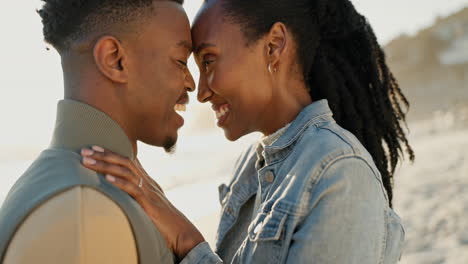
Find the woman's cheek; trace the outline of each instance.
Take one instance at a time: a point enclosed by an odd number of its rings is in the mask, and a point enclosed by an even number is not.
[[[207,75],[207,82],[209,86],[212,86],[213,84],[214,79],[215,75],[214,71],[210,71]]]

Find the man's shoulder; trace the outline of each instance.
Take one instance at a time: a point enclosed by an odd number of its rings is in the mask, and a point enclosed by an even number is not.
[[[84,183],[95,183],[97,178],[97,173],[82,166],[81,161],[81,156],[77,153],[69,150],[52,148],[50,149],[44,150],[28,169],[22,177],[30,178],[28,176],[32,175],[40,178],[44,177],[49,178],[55,177],[66,178],[69,182]],[[68,177],[62,177],[64,173]]]
[[[133,259],[136,253],[134,238],[131,225],[126,212],[121,204],[121,196],[125,196],[123,192],[109,192],[104,186],[104,180],[95,172],[87,169],[81,165],[81,158],[79,154],[71,151],[59,149],[49,149],[42,152],[18,180],[10,191],[0,211],[0,223],[7,229],[0,233],[0,237],[11,238],[5,257],[14,261],[17,256],[42,258],[47,255],[41,254],[47,252],[56,257],[59,251],[47,249],[65,247],[62,252],[70,260],[80,256],[78,249],[96,253],[97,249],[105,251],[111,249],[101,247],[108,243],[112,249],[120,249],[124,259]],[[20,253],[28,251],[26,255]]]
[[[15,263],[18,256],[34,259],[38,258],[47,261],[49,257],[63,256],[65,260],[82,259],[81,253],[86,252],[86,255],[94,255],[104,258],[116,250],[131,263],[136,263],[136,249],[131,226],[125,215],[118,205],[102,193],[92,188],[84,186],[77,186],[53,196],[33,210],[20,225],[12,238],[5,256],[5,261]],[[57,260],[51,259],[51,263]],[[56,251],[61,248],[61,252]]]
[[[99,183],[99,181],[97,173],[85,168],[81,165],[81,161],[79,155],[70,151],[55,149],[47,149],[40,154],[36,159],[18,179],[9,191],[3,205],[7,205],[11,202],[26,200],[27,203],[39,202],[49,196],[78,185],[87,185],[91,186]]]
[[[30,192],[29,189],[43,193],[48,191],[50,189],[58,189],[69,188],[76,185],[87,185],[91,186],[99,184],[99,178],[97,173],[82,166],[80,155],[72,151],[61,149],[48,149],[43,151],[29,167],[23,175],[19,178],[10,191],[9,197],[15,193],[25,191]]]

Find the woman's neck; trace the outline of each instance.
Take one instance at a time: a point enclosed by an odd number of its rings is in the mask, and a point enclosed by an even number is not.
[[[312,99],[303,82],[291,82],[287,85],[273,87],[273,94],[271,103],[266,112],[265,117],[261,131],[265,136],[271,135],[293,121],[305,107],[312,103]]]

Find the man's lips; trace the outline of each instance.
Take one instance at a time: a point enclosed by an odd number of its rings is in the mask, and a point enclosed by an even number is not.
[[[182,112],[186,111],[186,104],[190,103],[189,102],[189,98],[187,93],[183,93],[176,103],[174,107],[174,110],[177,111],[182,111]]]
[[[189,97],[187,93],[186,92],[181,95],[176,103],[177,104],[185,105],[189,103]]]

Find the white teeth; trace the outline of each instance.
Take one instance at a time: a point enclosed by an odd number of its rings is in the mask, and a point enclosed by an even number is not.
[[[182,104],[177,104],[174,106],[174,110],[176,111],[185,112],[186,110],[186,105]]]
[[[219,119],[225,115],[229,112],[229,110],[228,106],[222,106],[224,107],[220,107],[217,111],[215,111],[216,118]]]

